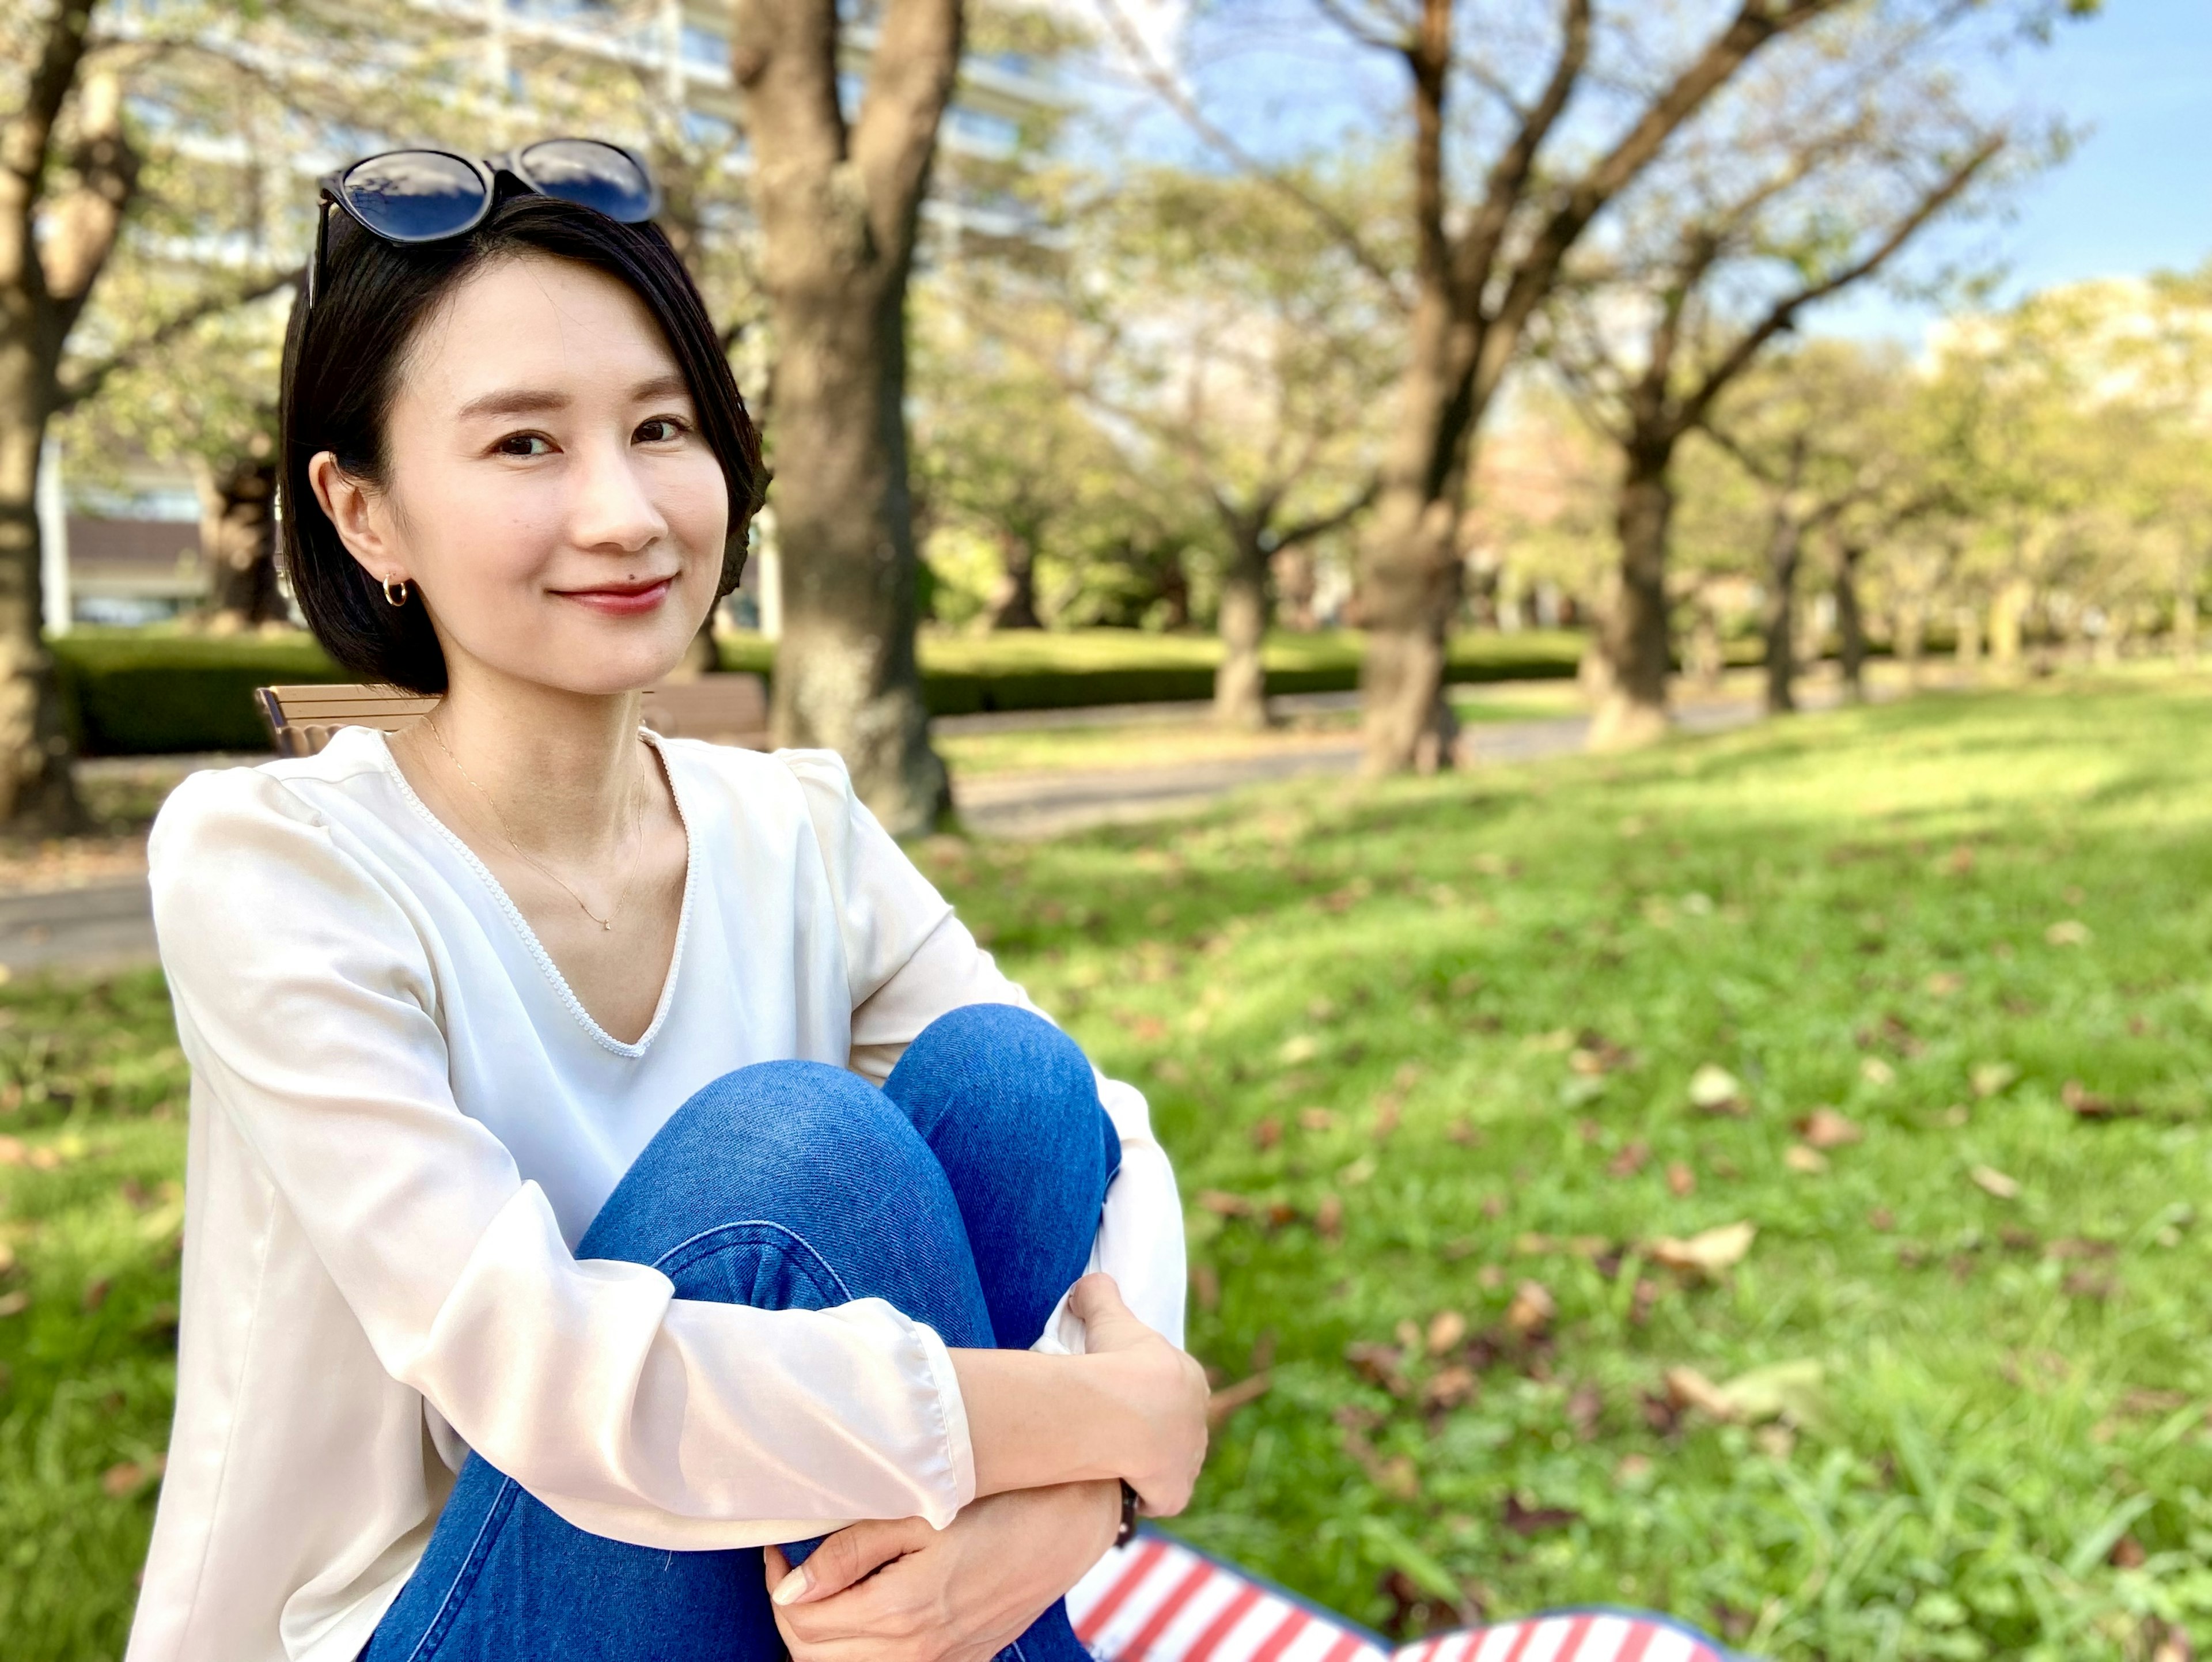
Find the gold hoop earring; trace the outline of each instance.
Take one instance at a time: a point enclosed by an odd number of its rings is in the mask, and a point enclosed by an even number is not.
[[[384,596],[388,605],[396,609],[405,606],[410,596],[410,584],[406,579],[394,580],[387,578],[382,584]]]

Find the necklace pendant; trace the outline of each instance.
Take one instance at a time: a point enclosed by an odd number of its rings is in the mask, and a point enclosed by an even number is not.
[[[601,923],[602,929],[608,932],[611,932],[611,920],[604,920]]]

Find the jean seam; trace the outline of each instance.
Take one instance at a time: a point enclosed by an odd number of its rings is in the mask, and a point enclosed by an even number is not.
[[[409,1655],[408,1662],[422,1662],[442,1644],[441,1623],[448,1627],[447,1616],[463,1593],[464,1583],[471,1585],[481,1570],[481,1555],[486,1545],[486,1533],[507,1514],[502,1507],[515,1487],[514,1479],[502,1476],[501,1483],[470,1548],[433,1617]]]
[[[730,1221],[701,1230],[668,1249],[653,1260],[651,1267],[665,1273],[665,1266],[688,1249],[716,1235],[732,1230],[758,1228],[775,1232],[803,1252],[831,1283],[842,1300],[850,1303],[854,1298],[845,1282],[826,1258],[802,1236],[787,1227],[767,1219]]]

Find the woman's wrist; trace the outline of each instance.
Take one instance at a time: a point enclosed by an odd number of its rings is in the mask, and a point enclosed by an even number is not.
[[[1112,1356],[1061,1356],[1024,1351],[953,1349],[951,1353],[966,1409],[977,1498],[1015,1489],[1096,1482],[1112,1486],[1142,1467],[1141,1447],[1146,1428],[1122,1389]]]

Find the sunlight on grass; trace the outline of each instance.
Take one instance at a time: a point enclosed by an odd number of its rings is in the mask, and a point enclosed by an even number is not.
[[[2195,737],[2212,700],[2168,690],[1936,700],[1593,760],[1350,794],[1308,787],[1194,827],[1109,833],[1032,850],[935,845],[933,865],[1018,973],[1111,1069],[1144,1081],[1181,1166],[1194,1245],[1194,1348],[1254,1396],[1224,1427],[1188,1532],[1364,1618],[1408,1629],[1466,1612],[1609,1600],[1668,1608],[1783,1658],[2124,1656],[2142,1618],[2212,1615],[2212,1383],[2203,1357],[2212,982],[2205,971],[2212,770]],[[1714,1279],[1659,1268],[1662,1240],[1741,1221],[1759,1232],[1741,1265]],[[1722,1423],[1698,1390],[1793,1363],[1796,1399]],[[1692,1075],[1711,1064],[1736,1086],[1717,1114],[1692,1105]]]

